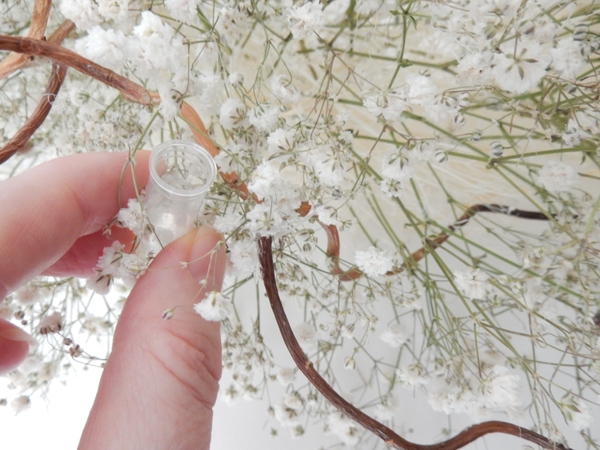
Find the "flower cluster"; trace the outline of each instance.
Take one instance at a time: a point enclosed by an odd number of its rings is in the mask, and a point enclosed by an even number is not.
[[[429,410],[476,419],[507,416],[560,440],[568,434],[572,448],[584,442],[599,449],[593,418],[599,414],[600,346],[598,335],[600,240],[600,115],[597,104],[600,38],[596,2],[547,0],[357,1],[320,1],[56,0],[49,22],[52,28],[68,17],[78,30],[64,45],[158,94],[161,102],[146,107],[133,104],[110,87],[71,70],[49,116],[24,151],[0,168],[3,179],[44,160],[80,151],[136,151],[169,139],[193,139],[195,130],[180,113],[183,102],[199,113],[219,153],[215,160],[223,177],[214,183],[201,218],[223,234],[230,266],[221,292],[209,292],[193,308],[207,320],[221,321],[224,367],[229,376],[221,395],[228,401],[262,398],[276,384],[269,411],[273,426],[289,428],[294,438],[303,435],[306,427],[319,426],[348,447],[377,447],[355,423],[326,404],[309,383],[271,350],[266,322],[261,320],[262,295],[256,239],[271,236],[278,287],[301,349],[331,384],[368,413],[401,430],[423,426],[399,413],[410,407],[395,400],[408,390],[420,392]],[[62,358],[101,360],[107,357],[80,336],[109,339],[125,294],[159,250],[144,208],[144,193],[139,192],[112,224],[129,228],[137,236],[132,245],[115,242],[98,261],[96,276],[86,282],[42,277],[1,302],[0,316],[22,324],[41,341],[26,363],[8,377],[14,409],[24,410],[34,390],[66,375],[60,370]],[[5,142],[19,129],[47,80],[47,69],[37,67],[3,80],[0,108],[0,142]],[[0,2],[0,28],[16,35],[29,26],[29,8],[22,2]],[[104,295],[106,310],[93,311],[81,305],[91,295]]]

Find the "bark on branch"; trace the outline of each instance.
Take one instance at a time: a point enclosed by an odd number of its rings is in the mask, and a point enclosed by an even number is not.
[[[124,97],[129,100],[144,105],[150,105],[152,102],[152,97],[145,88],[107,68],[101,66],[89,60],[74,52],[52,43],[29,38],[16,37],[0,35],[0,50],[6,50],[29,55],[47,58],[60,64],[74,68],[84,74],[96,79],[105,84],[119,90]]]

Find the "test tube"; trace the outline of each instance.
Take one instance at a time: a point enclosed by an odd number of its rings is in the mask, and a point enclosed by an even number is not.
[[[150,176],[146,189],[144,208],[150,222],[159,241],[160,245],[164,246],[188,232],[193,228],[202,209],[206,195],[215,179],[217,170],[216,165],[211,155],[201,146],[193,142],[184,140],[173,140],[162,143],[153,150],[150,157]]]

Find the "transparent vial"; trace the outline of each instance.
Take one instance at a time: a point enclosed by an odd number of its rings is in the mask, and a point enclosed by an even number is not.
[[[217,170],[216,165],[211,155],[201,146],[190,141],[180,140],[173,140],[162,143],[153,150],[150,157],[150,176],[146,189],[144,207],[149,220],[154,229],[155,233],[160,245],[164,246],[188,232],[193,228],[203,207],[206,194],[215,180]]]

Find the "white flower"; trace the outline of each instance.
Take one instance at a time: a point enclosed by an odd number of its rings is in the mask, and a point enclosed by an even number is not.
[[[550,53],[552,57],[552,68],[558,73],[560,77],[569,80],[574,80],[583,68],[586,62],[581,53],[581,42],[575,41],[572,37],[568,37],[559,41],[555,48],[551,49]]]
[[[499,365],[495,365],[483,380],[480,385],[480,400],[483,407],[492,410],[507,412],[510,410],[517,410],[521,405],[521,393],[520,380],[518,376],[510,373],[507,367]]]
[[[162,22],[161,18],[150,11],[143,11],[141,14],[141,21],[133,30],[133,34],[137,39],[137,43],[131,42],[130,50],[134,58],[138,63],[138,70],[143,69],[145,75],[156,80],[162,80],[162,70],[170,70],[174,72],[181,62],[181,59],[184,55],[184,49],[180,37],[176,36],[174,30],[168,25]]]
[[[284,386],[286,386],[286,387],[292,383],[295,377],[296,372],[294,368],[282,367],[284,368],[280,368],[276,375],[277,380]]]
[[[29,397],[25,395],[20,395],[22,396],[17,397],[11,401],[10,406],[14,409],[16,415],[26,410],[31,406],[31,402]]]
[[[217,30],[226,37],[229,41],[238,41],[246,31],[248,31],[250,23],[246,14],[237,8],[224,7],[219,10],[219,16],[216,25]]]
[[[14,294],[15,298],[23,305],[32,305],[43,299],[40,289],[28,284],[15,291]]]
[[[299,343],[305,351],[310,352],[316,350],[317,342],[317,334],[314,328],[311,324],[307,323],[301,323],[294,328],[294,334]]]
[[[263,104],[256,107],[251,110],[248,115],[249,123],[258,129],[262,131],[271,132],[277,125],[278,120],[279,116],[279,107],[273,107],[267,104]]]
[[[127,207],[120,210],[117,216],[117,219],[122,226],[132,231],[136,236],[141,237],[145,234],[148,225],[148,221],[147,217],[142,210],[141,206],[137,199],[133,198],[128,200]]]
[[[242,239],[238,240],[234,240],[229,244],[230,258],[234,272],[237,277],[244,278],[253,274],[258,266],[258,260],[256,243],[250,239]]]
[[[471,267],[468,267],[462,270],[458,270],[454,272],[454,281],[456,285],[463,294],[464,295],[469,298],[474,298],[481,299],[485,297],[488,289],[488,275],[479,269],[475,269]]]
[[[337,218],[337,210],[330,206],[321,205],[315,208],[315,212],[320,222],[326,225],[339,225],[340,222]]]
[[[404,344],[407,340],[407,335],[403,331],[401,325],[397,323],[394,323],[385,330],[380,336],[381,340],[389,345],[393,348],[398,348]]]
[[[115,70],[121,69],[126,59],[124,52],[127,38],[120,30],[116,30],[110,29],[106,30],[99,26],[95,26],[88,31],[88,36],[76,41],[76,50],[83,56],[101,65],[109,68]]]
[[[294,409],[289,407],[282,402],[275,405],[274,408],[275,417],[282,426],[287,427],[295,427],[300,426],[301,422],[299,418],[299,413]]]
[[[367,94],[363,96],[363,103],[367,110],[376,117],[382,116],[385,120],[391,121],[400,120],[402,112],[407,109],[407,104],[405,96],[403,92],[395,90],[390,91],[382,91],[372,94]]]
[[[287,75],[283,74],[275,75],[271,78],[269,83],[272,94],[281,102],[287,104],[291,104],[296,102],[300,99],[300,94],[291,82]]]
[[[221,321],[226,318],[231,314],[232,308],[231,300],[227,297],[223,296],[221,292],[215,291],[214,290],[206,294],[205,298],[200,302],[195,304],[194,307],[195,312],[202,316],[206,321]]]
[[[356,251],[355,258],[356,265],[367,275],[373,277],[380,276],[385,274],[393,269],[393,261],[386,251],[380,250],[374,247],[369,247],[369,249],[365,251]]]
[[[197,0],[165,0],[165,5],[170,14],[175,18],[179,20],[184,21],[192,22],[194,17],[195,19],[197,13],[196,10],[197,7],[200,2]]]
[[[359,433],[356,425],[353,421],[343,414],[338,411],[331,413],[327,416],[327,421],[330,431],[343,441],[347,445],[353,446],[357,444],[359,439]]]
[[[241,127],[245,126],[246,109],[245,105],[237,98],[228,98],[222,105],[220,109],[219,122],[225,129],[229,129]]]
[[[295,143],[294,134],[294,130],[286,130],[279,128],[269,134],[267,140],[269,152],[273,154],[280,152],[287,152],[291,151],[294,147]]]
[[[118,21],[126,18],[128,13],[129,0],[97,0],[99,13],[106,19]]]
[[[561,400],[560,407],[570,427],[577,431],[582,431],[590,427],[593,420],[589,406],[580,399],[573,396],[569,396]]]
[[[437,90],[435,85],[430,78],[419,74],[413,74],[406,77],[406,83],[405,87],[406,91],[406,101],[411,105],[417,105],[426,107],[433,103],[434,96]]]
[[[525,42],[519,41],[518,56],[508,56],[503,53],[496,54],[494,62],[494,67],[493,71],[496,83],[501,88],[507,91],[518,94],[526,92],[536,85],[545,76],[547,68],[551,60],[549,53],[542,48],[539,44],[529,41]]]
[[[244,76],[238,72],[234,72],[229,75],[228,79],[229,83],[233,86],[243,86]]]
[[[481,85],[488,84],[493,80],[492,63],[495,55],[489,50],[484,50],[486,51],[468,54],[460,60],[457,66],[458,81],[470,85]]]
[[[392,179],[399,182],[404,183],[414,177],[414,169],[409,165],[407,160],[401,155],[401,151],[399,149],[395,149],[388,152],[383,159],[381,174],[385,177]]]
[[[40,334],[46,334],[56,332],[61,330],[63,317],[59,312],[54,312],[53,314],[47,315],[42,319],[38,325],[37,330]]]
[[[422,366],[418,364],[412,364],[404,368],[396,369],[396,374],[401,384],[407,387],[415,387],[424,385],[428,383],[428,378],[424,374],[424,370]]]
[[[577,183],[578,179],[578,173],[571,165],[555,160],[550,160],[544,164],[539,173],[539,180],[545,189],[546,189],[550,192],[563,192],[567,191]]]
[[[322,22],[323,18],[323,12],[319,3],[320,2],[306,2],[302,7],[292,6],[287,17],[288,23],[290,30],[296,39],[306,39],[312,35]]]
[[[60,12],[67,18],[74,22],[78,29],[85,30],[89,29],[98,24],[102,20],[95,2],[91,0],[63,0],[60,4]]]

